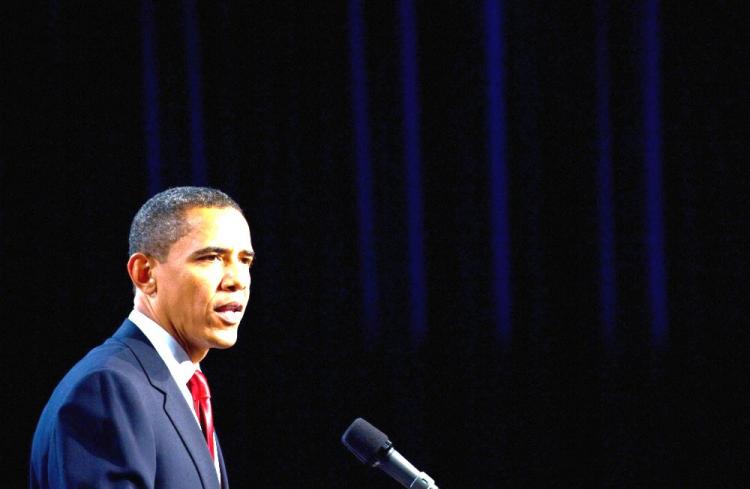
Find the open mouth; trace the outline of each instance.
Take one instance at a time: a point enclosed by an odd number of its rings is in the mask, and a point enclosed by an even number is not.
[[[243,315],[243,306],[239,303],[235,302],[231,302],[217,307],[214,310],[220,318],[224,321],[229,324],[235,324],[239,323]]]

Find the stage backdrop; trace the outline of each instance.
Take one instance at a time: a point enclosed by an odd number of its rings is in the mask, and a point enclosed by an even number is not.
[[[748,28],[731,2],[662,4],[655,0],[632,2],[449,2],[131,1],[77,2],[51,0],[2,6],[2,150],[0,154],[3,359],[3,464],[12,487],[23,487],[30,441],[37,418],[54,385],[78,358],[113,332],[131,308],[132,294],[125,268],[129,220],[146,197],[171,185],[213,185],[233,195],[246,209],[257,254],[250,305],[235,348],[210,354],[203,364],[212,384],[217,422],[233,487],[396,487],[385,476],[360,465],[338,441],[350,421],[361,415],[390,435],[399,450],[445,487],[742,487],[739,476],[748,470],[747,362],[748,246],[742,237],[748,226]]]

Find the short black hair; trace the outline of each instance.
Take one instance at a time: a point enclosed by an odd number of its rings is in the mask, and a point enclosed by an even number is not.
[[[242,209],[233,199],[223,192],[213,188],[184,186],[170,188],[155,195],[145,202],[136,214],[131,224],[129,235],[129,255],[139,252],[152,256],[161,261],[165,260],[172,245],[191,230],[185,218],[187,211],[194,208],[233,208],[242,213]]]

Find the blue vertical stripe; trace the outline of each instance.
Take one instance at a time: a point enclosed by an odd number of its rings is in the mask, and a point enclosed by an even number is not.
[[[419,128],[420,120],[420,109],[418,97],[418,63],[416,49],[416,17],[412,0],[401,0],[399,9],[401,29],[402,51],[402,69],[404,128],[404,155],[406,171],[406,188],[409,277],[409,291],[411,314],[411,333],[415,345],[420,345],[426,334],[426,298],[423,229],[423,207],[421,154]]]
[[[141,9],[142,41],[143,98],[144,108],[144,126],[146,149],[146,158],[148,185],[148,195],[154,195],[162,189],[161,172],[159,106],[157,57],[156,52],[156,35],[154,7],[152,0],[142,0]]]
[[[352,82],[352,96],[354,127],[354,139],[356,166],[357,204],[358,214],[362,296],[365,336],[369,344],[375,340],[379,332],[378,323],[378,290],[374,230],[373,175],[370,154],[370,133],[368,121],[368,108],[366,62],[364,42],[365,32],[361,0],[350,0],[349,6],[350,38],[350,58]]]
[[[648,258],[649,290],[652,318],[652,340],[657,344],[663,343],[667,332],[667,308],[666,275],[664,248],[661,142],[661,120],[660,61],[661,51],[659,25],[659,5],[657,0],[647,0],[643,23],[644,49],[644,157],[646,180],[646,238]]]
[[[511,318],[511,293],[510,236],[508,218],[508,205],[506,111],[504,96],[504,56],[502,6],[500,0],[486,0],[485,6],[486,54],[488,113],[488,148],[489,154],[491,238],[493,277],[493,288],[496,336],[502,344],[507,344],[510,339],[512,329]]]
[[[191,180],[194,185],[207,185],[205,154],[203,119],[202,80],[201,76],[202,66],[199,43],[199,32],[196,14],[196,0],[184,0],[184,9],[186,54],[187,81],[189,113],[191,153]]]
[[[612,137],[610,108],[609,47],[607,37],[609,20],[607,0],[598,0],[596,4],[596,79],[597,93],[596,118],[598,150],[598,175],[597,189],[598,205],[600,276],[600,294],[601,322],[605,341],[611,343],[615,334],[616,311],[615,237],[614,224],[614,208],[611,141]]]

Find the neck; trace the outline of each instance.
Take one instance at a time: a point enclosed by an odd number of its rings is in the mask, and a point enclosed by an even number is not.
[[[182,337],[174,326],[167,321],[160,319],[155,310],[153,303],[148,296],[138,291],[134,299],[134,309],[141,313],[150,319],[156,324],[167,332],[182,348],[194,364],[197,364],[205,358],[208,352],[207,349],[198,350],[191,348],[188,342]]]

